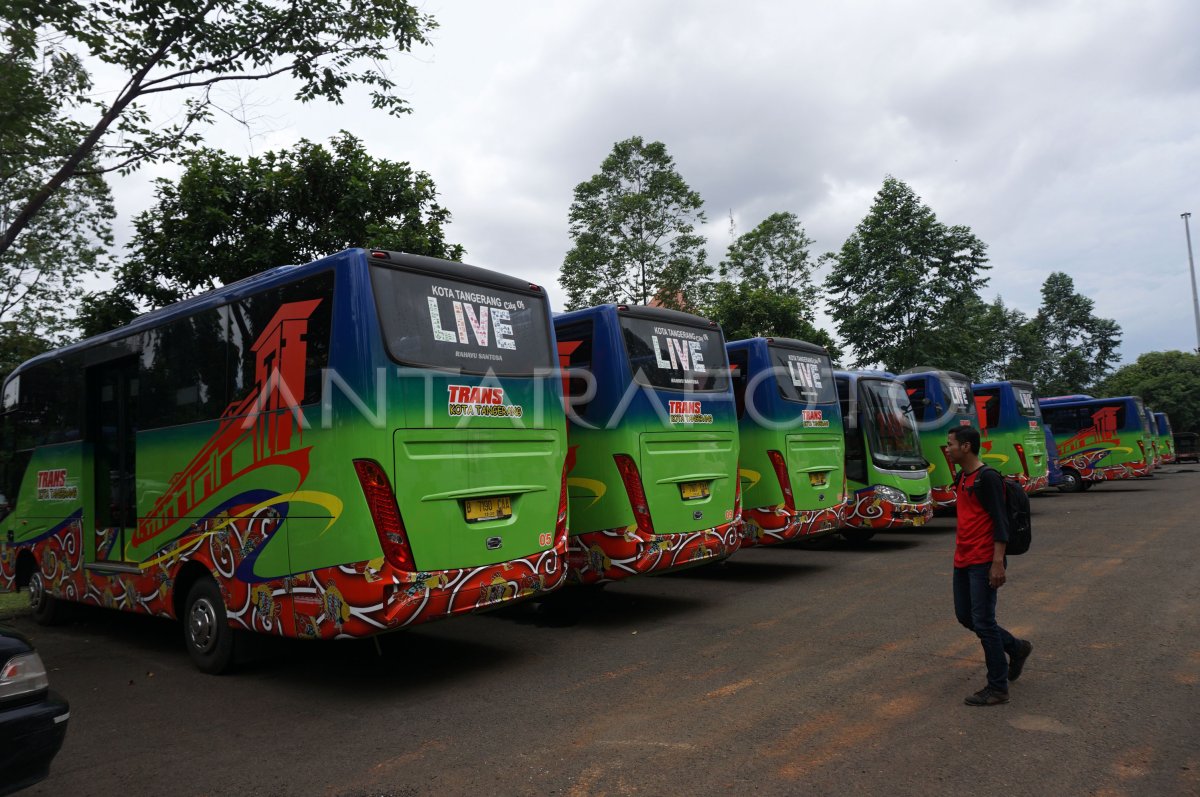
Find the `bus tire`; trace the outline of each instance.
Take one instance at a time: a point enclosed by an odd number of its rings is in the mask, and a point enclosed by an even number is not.
[[[193,584],[188,592],[183,619],[185,644],[194,663],[200,671],[210,674],[220,674],[230,671],[234,661],[234,630],[229,625],[224,603],[218,586],[210,577],[204,577]]]
[[[1097,482],[1086,481],[1082,481],[1081,486],[1082,490],[1086,491],[1091,489]]]
[[[870,540],[874,537],[876,532],[863,530],[851,530],[849,531],[841,531],[840,533],[843,538],[849,542],[854,543],[864,543]]]
[[[1077,472],[1071,469],[1062,469],[1062,480],[1058,487],[1061,492],[1068,493],[1075,493],[1084,490],[1083,481]]]
[[[50,626],[60,624],[66,617],[66,607],[63,601],[50,594],[46,589],[44,579],[40,571],[36,570],[30,576],[28,588],[29,592],[29,603],[34,619],[39,625]]]

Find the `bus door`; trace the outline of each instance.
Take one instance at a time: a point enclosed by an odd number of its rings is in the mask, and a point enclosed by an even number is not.
[[[137,358],[126,358],[95,366],[88,371],[87,390],[89,422],[88,438],[92,444],[93,456],[92,496],[95,521],[93,543],[95,562],[122,562],[135,530],[137,517],[135,468],[135,413],[138,391]]]

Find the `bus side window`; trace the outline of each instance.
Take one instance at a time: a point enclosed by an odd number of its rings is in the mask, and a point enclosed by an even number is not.
[[[563,381],[564,397],[568,404],[568,411],[580,417],[586,417],[591,401],[580,401],[581,398],[587,396],[589,387],[594,385],[592,370],[594,328],[591,320],[556,329],[555,334],[558,346],[559,365],[563,370]]]
[[[730,369],[731,380],[735,398],[737,418],[740,420],[744,415],[746,406],[746,392],[748,380],[748,363],[749,355],[747,350],[738,350],[729,353]]]

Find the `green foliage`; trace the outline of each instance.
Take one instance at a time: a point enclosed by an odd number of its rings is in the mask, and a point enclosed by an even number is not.
[[[75,118],[91,117],[92,121],[73,130],[67,146],[46,161],[53,164],[52,173],[32,190],[6,222],[0,242],[2,255],[70,178],[99,164],[105,170],[129,171],[144,163],[169,158],[201,139],[197,128],[210,121],[218,110],[237,114],[222,106],[225,88],[286,74],[296,83],[296,98],[306,102],[320,97],[339,104],[348,89],[356,85],[368,87],[372,106],[396,115],[409,110],[384,67],[389,52],[405,52],[424,42],[435,21],[403,0],[379,0],[351,3],[317,0],[301,3],[279,3],[268,0],[136,0],[109,0],[83,3],[76,0],[11,0],[0,9],[0,31],[19,58],[34,60],[40,46],[49,46],[59,59],[74,51],[104,65],[105,71],[121,78],[122,88],[116,93],[91,94],[81,82],[69,85],[69,100],[79,111]],[[170,119],[154,119],[149,101],[176,97]]]
[[[662,142],[645,143],[639,136],[616,143],[601,165],[601,172],[576,187],[569,213],[569,230],[574,243],[564,260],[559,280],[568,297],[568,310],[606,303],[649,304],[652,300],[673,309],[694,310],[700,306],[712,268],[706,264],[703,237],[695,233],[695,225],[705,222],[700,195],[689,187],[675,169],[673,161]]]
[[[880,365],[897,372],[922,365],[958,370],[963,348],[978,339],[970,329],[971,320],[965,313],[979,310],[978,291],[987,281],[978,274],[987,268],[986,245],[965,226],[947,226],[938,221],[933,211],[923,204],[908,185],[888,175],[869,212],[836,255],[830,256],[834,263],[825,283],[839,337],[855,351],[854,366]]]
[[[136,218],[131,258],[118,269],[116,289],[105,297],[91,297],[82,316],[91,333],[129,319],[129,298],[157,307],[282,264],[302,263],[354,246],[389,249],[448,259],[461,260],[463,247],[448,243],[443,232],[451,213],[436,202],[436,188],[430,176],[406,163],[373,158],[355,137],[343,131],[327,147],[302,140],[294,149],[243,159],[208,149],[191,156],[179,181],[158,180],[155,207]]]
[[[1095,387],[1093,394],[1107,396],[1136,395],[1142,397],[1149,408],[1168,414],[1174,432],[1200,432],[1200,355],[1175,350],[1143,353],[1134,363],[1120,367]]]
[[[1121,339],[1121,327],[1113,320],[1094,316],[1094,301],[1076,292],[1072,277],[1062,272],[1053,272],[1046,279],[1041,289],[1042,303],[1036,316],[1016,330],[1013,341],[1016,352],[1008,367],[1009,378],[1025,379],[1034,382],[1042,395],[1048,396],[1086,392],[1112,369]]]
[[[109,189],[100,174],[77,174],[65,185],[67,189],[51,197],[10,246],[0,253],[0,320],[4,325],[2,334],[32,335],[63,343],[73,307],[80,296],[82,275],[107,269],[106,251],[111,244],[111,223],[114,213]],[[4,229],[47,179],[81,132],[81,125],[70,118],[75,96],[90,89],[90,78],[77,57],[49,48],[41,55],[19,30],[5,29],[0,37],[0,229]]]
[[[721,280],[711,288],[704,315],[721,323],[726,339],[731,340],[760,336],[793,338],[825,346],[835,360],[841,356],[830,334],[814,326],[817,292],[812,280],[812,266],[809,249],[812,243],[795,215],[786,211],[770,215],[753,230],[738,237],[732,242],[720,267]]]
[[[714,286],[711,299],[703,315],[720,323],[725,337],[729,341],[761,336],[792,338],[824,346],[835,362],[841,359],[841,353],[832,337],[824,330],[817,328],[811,320],[811,310],[799,297],[744,283],[732,283],[723,281]]]
[[[0,383],[19,365],[34,356],[55,348],[55,342],[25,328],[16,321],[0,321]]]

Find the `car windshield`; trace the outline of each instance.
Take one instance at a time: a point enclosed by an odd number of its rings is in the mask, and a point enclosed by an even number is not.
[[[887,469],[908,469],[925,466],[925,461],[921,455],[916,424],[908,396],[902,383],[877,379],[864,379],[859,381],[860,416],[863,420],[872,458],[878,466]]]

